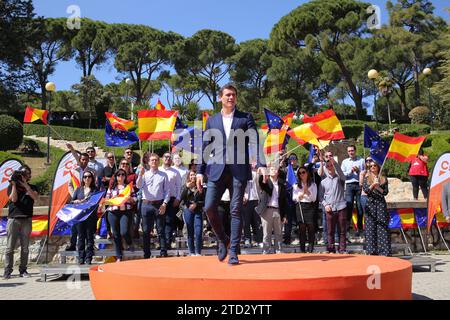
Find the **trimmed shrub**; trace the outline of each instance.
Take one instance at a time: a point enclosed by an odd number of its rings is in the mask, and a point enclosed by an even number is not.
[[[23,139],[23,128],[21,123],[13,117],[5,115],[0,115],[0,140],[1,142],[0,146],[0,150],[4,151],[9,150],[14,150],[18,148],[21,144]]]
[[[411,120],[412,125],[413,124],[429,124],[430,122],[431,117],[431,113],[429,108],[424,106],[418,106],[414,108],[408,113],[408,116]]]

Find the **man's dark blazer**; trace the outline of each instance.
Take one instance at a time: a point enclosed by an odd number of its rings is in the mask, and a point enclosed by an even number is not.
[[[259,177],[259,185],[261,189],[259,196],[260,200],[259,205],[254,209],[260,216],[267,207],[270,200],[271,199],[274,186],[270,178],[268,179],[267,183],[263,183],[263,177],[261,174]],[[278,201],[279,207],[279,213],[282,220],[284,218],[287,207],[287,195],[284,180],[278,178],[278,193],[279,197]]]
[[[247,181],[252,179],[249,151],[251,145],[256,154],[258,166],[260,166],[259,157],[259,140],[255,122],[251,114],[243,112],[235,109],[232,122],[230,135],[227,142],[221,112],[219,112],[209,118],[206,123],[205,134],[203,138],[203,143],[202,152],[211,142],[214,144],[214,138],[206,131],[209,129],[218,129],[222,134],[223,143],[220,145],[214,145],[213,156],[222,161],[214,161],[214,158],[205,159],[204,152],[202,161],[197,168],[197,173],[202,174],[206,173],[208,180],[215,182],[219,180],[225,168],[225,164],[228,164],[231,171],[232,176],[241,181]],[[245,132],[250,129],[254,131],[253,138],[245,137],[244,143],[238,151],[237,137],[234,139],[233,130],[241,129]],[[227,162],[227,151],[230,160],[230,151],[233,151],[233,160]],[[237,163],[238,157],[241,157],[240,165]]]

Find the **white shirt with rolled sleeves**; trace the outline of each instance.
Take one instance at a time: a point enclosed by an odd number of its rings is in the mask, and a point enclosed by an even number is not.
[[[317,187],[315,183],[311,183],[311,184],[308,188],[308,190],[310,194],[304,194],[302,198],[302,199],[299,200],[299,194],[304,192],[304,189],[299,187],[298,184],[294,184],[293,189],[293,199],[291,199],[295,202],[303,202],[308,203],[315,202],[317,198]]]
[[[173,167],[165,168],[163,166],[159,168],[159,172],[160,171],[166,174],[168,178],[169,187],[169,191],[170,197],[174,197],[178,200],[180,201],[181,195],[182,183],[182,179],[180,173],[174,168]]]
[[[158,170],[155,171],[151,170],[147,170],[143,176],[139,172],[136,182],[137,187],[142,190],[142,200],[155,201],[163,200],[166,204],[170,201],[169,184],[169,180],[167,174]]]
[[[267,205],[267,206],[279,208],[279,191],[278,180],[276,181],[272,181],[273,185],[273,188],[272,195]]]
[[[359,157],[355,157],[355,161],[350,158],[344,159],[341,165],[342,170],[346,178],[346,183],[353,183],[358,182],[359,184],[359,173],[364,170],[365,170],[365,164],[364,159],[363,159]],[[359,172],[355,172],[351,169],[355,166],[359,168]]]

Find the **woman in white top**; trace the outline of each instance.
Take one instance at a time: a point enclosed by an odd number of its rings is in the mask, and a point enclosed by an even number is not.
[[[306,237],[308,232],[308,252],[312,253],[314,249],[315,235],[314,220],[314,216],[317,210],[314,204],[317,198],[317,187],[312,178],[309,171],[305,166],[301,166],[297,172],[298,184],[294,184],[293,189],[293,201],[297,203],[296,208],[296,213],[299,229],[300,251],[305,254],[306,250]]]

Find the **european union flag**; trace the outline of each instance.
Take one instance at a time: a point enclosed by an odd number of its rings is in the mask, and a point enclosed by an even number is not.
[[[105,124],[105,142],[106,146],[113,147],[124,147],[139,141],[138,137],[135,132],[129,131],[114,130],[111,126],[108,120],[107,120]]]
[[[283,119],[279,116],[269,110],[265,108],[264,109],[265,114],[266,118],[266,121],[268,125],[268,135],[272,129],[280,129],[283,127],[284,123]],[[286,149],[285,148],[289,140],[290,136],[286,134],[285,139],[282,146],[282,149]]]
[[[365,125],[364,130],[364,148],[370,148],[370,154],[373,160],[377,162],[381,166],[385,159],[389,149],[389,143],[381,138],[376,131],[375,131],[367,125]]]
[[[184,129],[188,128],[188,125],[184,124],[181,119],[177,116],[174,128],[174,130],[179,129]]]
[[[266,121],[268,125],[269,131],[273,129],[281,129],[284,123],[281,117],[280,117],[269,110],[265,108],[264,109],[265,114],[266,118]]]
[[[106,191],[99,191],[94,193],[85,201],[81,203],[73,204],[68,204],[59,210],[56,215],[59,219],[68,224],[71,225],[81,222],[85,220],[96,210],[101,199],[104,195]]]
[[[309,153],[308,160],[307,162],[310,163],[312,163],[314,154],[315,154],[315,150],[314,145],[310,143]]]
[[[200,155],[202,151],[202,136],[203,132],[201,128],[196,127],[192,126],[182,129],[178,129],[174,132],[178,135],[177,139],[173,143],[174,148],[180,151],[182,150],[190,152],[194,154]]]
[[[288,164],[287,177],[287,186],[288,188],[292,188],[294,184],[296,184],[298,183],[296,175],[290,163]]]
[[[71,226],[67,223],[63,221],[58,219],[53,230],[52,235],[59,236],[70,235],[71,233]]]

